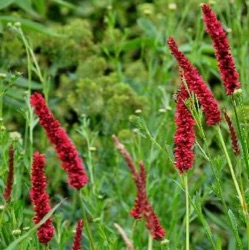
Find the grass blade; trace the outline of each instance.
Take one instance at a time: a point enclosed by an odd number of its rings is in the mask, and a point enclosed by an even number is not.
[[[26,233],[19,238],[17,239],[8,246],[5,250],[13,250],[18,249],[18,244],[20,243],[27,238],[33,233],[44,223],[50,218],[57,208],[61,205],[64,200],[63,200],[55,206],[41,221]]]
[[[0,9],[3,9],[7,7],[13,3],[14,2],[16,1],[14,0],[0,0]]]
[[[243,245],[239,236],[238,227],[236,218],[233,213],[231,209],[228,210],[228,215],[231,222],[233,232],[238,246],[238,249],[244,249],[243,246]]]

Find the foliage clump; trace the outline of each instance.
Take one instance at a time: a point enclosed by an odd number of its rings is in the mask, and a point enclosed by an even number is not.
[[[102,133],[109,134],[119,130],[121,128],[127,126],[129,115],[133,114],[137,109],[146,110],[146,99],[143,97],[138,95],[128,84],[120,82],[116,74],[112,74],[108,76],[101,76],[95,79],[83,78],[78,81],[76,85],[76,89],[74,90],[68,95],[67,102],[72,109],[79,115],[83,113],[87,115],[93,121],[94,125],[98,125]]]
[[[41,54],[47,56],[50,63],[52,63],[56,68],[60,68],[71,67],[77,65],[79,61],[84,61],[86,57],[92,54],[94,46],[93,40],[93,36],[90,24],[88,21],[79,19],[71,19],[66,25],[62,26],[58,26],[54,27],[54,30],[59,37],[55,36],[56,37],[43,36],[40,42]]]
[[[22,42],[16,38],[16,34],[7,29],[5,29],[1,35],[0,52],[1,61],[0,62],[0,67],[5,68],[7,67],[8,69],[13,68],[16,70],[23,71],[21,72],[25,71],[25,60],[26,62],[25,54],[25,50],[24,50]]]

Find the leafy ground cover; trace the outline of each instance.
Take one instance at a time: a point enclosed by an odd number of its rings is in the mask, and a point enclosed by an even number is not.
[[[211,38],[205,30],[201,8],[201,1],[170,1],[166,0],[144,1],[44,1],[13,1],[0,1],[1,16],[0,69],[0,165],[0,249],[72,249],[77,221],[83,219],[82,249],[171,249],[245,249],[248,244],[248,215],[246,209],[248,201],[248,99],[248,22],[248,1],[206,1],[213,9],[225,29],[240,78],[242,92],[227,96],[219,73]],[[167,44],[168,37],[173,37],[181,50],[198,70],[219,104],[219,109],[225,109],[233,124],[239,139],[240,154],[234,155],[228,126],[223,115],[219,126],[207,126],[196,96],[192,94],[185,106],[191,110],[197,124],[195,128],[196,139],[193,147],[194,155],[194,167],[181,175],[174,165],[174,136],[176,129],[175,118],[181,82],[178,72],[178,66]],[[89,182],[78,190],[68,185],[67,168],[60,168],[61,162],[56,153],[58,148],[63,151],[63,146],[54,147],[48,138],[29,98],[35,92],[41,93],[54,116],[70,137],[84,163]],[[50,217],[54,228],[54,237],[45,245],[39,242],[36,232],[39,225],[33,223],[34,212],[30,195],[33,155],[37,150],[46,157],[45,175],[47,179],[47,188],[51,209],[44,220]],[[139,189],[139,178],[132,174],[121,154],[117,150],[112,138],[114,134],[125,147],[138,171],[142,159],[145,168],[147,199],[167,234],[160,240],[153,240],[146,218],[137,220],[130,215]],[[6,190],[11,162],[14,167],[13,187],[9,199]],[[231,176],[231,166],[234,172]]]

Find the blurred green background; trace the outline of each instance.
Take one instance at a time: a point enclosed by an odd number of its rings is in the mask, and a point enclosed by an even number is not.
[[[199,70],[219,101],[221,107],[226,107],[229,113],[231,109],[231,104],[221,83],[210,37],[205,33],[200,6],[202,2],[209,3],[222,22],[227,33],[240,77],[245,99],[245,110],[249,109],[248,87],[249,77],[248,71],[249,63],[248,43],[249,39],[249,1],[186,1],[182,0],[174,1],[163,0],[147,1],[130,0],[122,1],[95,0],[91,1],[35,0],[0,0],[0,72],[10,75],[20,71],[21,75],[8,89],[3,97],[3,122],[7,132],[19,131],[23,139],[23,145],[20,141],[16,154],[19,175],[15,180],[18,185],[18,191],[14,191],[14,199],[19,201],[17,205],[27,218],[20,218],[18,226],[23,227],[31,221],[31,211],[29,197],[29,159],[25,158],[25,148],[27,144],[25,137],[25,115],[28,110],[27,103],[28,78],[27,57],[23,42],[10,26],[19,22],[27,40],[32,48],[45,80],[42,84],[37,74],[32,74],[32,92],[36,91],[43,92],[47,98],[49,107],[71,136],[93,177],[89,185],[83,193],[90,229],[96,242],[96,249],[124,249],[124,244],[112,223],[117,222],[131,235],[133,220],[129,215],[135,196],[135,189],[129,172],[123,161],[114,148],[111,137],[114,133],[127,147],[136,162],[144,159],[148,174],[148,192],[151,202],[168,233],[169,243],[163,245],[157,241],[154,245],[155,249],[184,249],[184,194],[180,187],[180,180],[170,161],[173,157],[173,144],[175,103],[173,97],[180,84],[176,63],[165,43],[169,36],[174,37],[182,50]],[[195,166],[191,173],[191,194],[196,203],[201,205],[212,230],[214,238],[225,249],[236,249],[233,233],[224,211],[217,196],[211,169],[197,147]],[[67,188],[65,175],[60,168],[53,149],[44,136],[44,132],[38,125],[34,132],[34,149],[46,153],[48,167],[46,171],[49,178],[49,192],[54,204],[64,197],[69,197],[56,216],[56,226],[66,226],[60,231],[62,239],[52,242],[52,249],[69,249],[72,233],[64,230],[71,227],[76,218],[81,216],[76,194]],[[219,147],[214,129],[206,128],[207,138],[217,166],[218,175],[223,183],[225,197],[231,208],[237,207],[237,199],[233,195],[223,156],[219,152]],[[211,249],[205,230],[194,211],[191,211],[191,249]],[[137,226],[133,240],[138,249],[146,249],[146,228],[141,223]],[[7,173],[7,160],[4,156],[2,162],[5,167],[1,171],[2,179],[0,185],[2,191]],[[7,154],[9,134],[2,142],[1,155]],[[2,234],[2,239],[16,224],[12,221]],[[84,249],[90,249],[87,234]],[[239,221],[241,232],[243,239],[243,222]],[[228,138],[227,126],[223,125],[224,133]],[[152,137],[157,141],[158,145],[153,142]]]

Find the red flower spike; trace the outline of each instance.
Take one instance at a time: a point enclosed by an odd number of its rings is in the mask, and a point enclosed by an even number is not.
[[[154,240],[161,240],[165,237],[166,233],[166,232],[162,226],[161,225],[158,218],[153,209],[150,203],[147,201],[145,206],[144,215],[146,222],[146,226],[147,228],[150,232]]]
[[[9,172],[8,173],[7,181],[4,194],[3,195],[7,203],[8,202],[9,202],[11,198],[11,194],[13,186],[14,174],[14,149],[12,145],[9,148],[9,153],[8,168]]]
[[[135,209],[138,205],[141,210],[142,210],[144,217],[146,221],[146,226],[153,238],[153,239],[158,240],[162,240],[165,236],[166,232],[161,225],[158,218],[153,209],[148,199],[148,197],[146,191],[146,172],[144,164],[141,160],[139,164],[140,170],[140,171],[138,179],[140,179],[141,186],[140,189],[138,185],[137,184],[138,199],[137,197],[138,201],[135,205]]]
[[[175,41],[172,37],[170,39],[169,37],[168,42],[167,42],[172,54],[175,58],[182,69],[184,73],[183,73],[187,84],[190,91],[194,92],[197,97],[198,100],[202,107],[202,109],[206,117],[206,123],[209,125],[214,125],[220,123],[221,119],[221,113],[218,107],[218,102],[215,100],[213,95],[205,83],[203,79],[196,69],[190,62],[184,54],[180,51],[179,50]]]
[[[161,225],[158,218],[155,213],[150,203],[149,202],[148,197],[146,191],[146,172],[144,164],[141,160],[139,164],[140,170],[138,174],[133,160],[128,152],[125,148],[124,145],[119,142],[116,136],[113,136],[113,140],[117,149],[118,149],[126,162],[132,174],[133,179],[135,182],[137,190],[137,195],[134,206],[130,213],[132,217],[136,219],[140,219],[144,217],[146,221],[146,226],[152,236],[154,240],[161,240],[165,237],[166,232]]]
[[[145,207],[145,203],[147,199],[146,188],[146,173],[144,165],[142,161],[141,161],[139,165],[140,167],[140,171],[137,175],[135,180],[137,191],[137,198],[136,198],[134,207],[131,211],[130,213],[132,217],[133,217],[136,219],[141,219],[143,216],[144,209]]]
[[[55,147],[56,152],[58,157],[62,162],[62,168],[68,173],[69,181],[69,185],[77,189],[82,188],[88,181],[88,179],[83,162],[80,158],[76,149],[74,145],[68,136],[65,131],[61,126],[58,120],[55,119],[53,115],[49,109],[46,105],[45,101],[42,95],[38,93],[31,94],[30,100],[31,104],[34,108],[35,113],[40,118],[40,123],[44,128],[46,132],[47,136],[50,141]]]
[[[210,35],[213,41],[213,46],[215,49],[215,55],[218,62],[219,71],[226,90],[226,95],[232,95],[236,89],[241,87],[239,80],[239,75],[236,69],[235,65],[234,60],[230,52],[231,49],[225,32],[220,21],[217,18],[216,14],[212,10],[206,3],[202,5],[203,18],[206,28],[207,33]]]
[[[47,184],[46,183],[46,178],[44,173],[45,163],[45,159],[44,155],[40,154],[38,153],[40,152],[35,152],[33,156],[31,186],[30,195],[32,204],[33,204],[35,216],[34,217],[34,224],[38,224],[51,209],[49,202],[49,197],[46,191]],[[37,231],[38,238],[40,243],[46,244],[51,240],[54,234],[54,229],[52,224],[52,220],[49,218],[46,222],[39,227]]]
[[[137,172],[134,161],[133,160],[129,153],[126,149],[124,145],[119,142],[118,138],[114,135],[113,134],[112,138],[115,145],[117,149],[123,157],[132,174],[133,179],[135,180],[137,175]]]
[[[235,155],[239,155],[240,153],[239,145],[237,135],[231,119],[226,112],[224,108],[223,111],[223,113],[226,121],[228,125],[231,137],[232,143],[232,148]]]
[[[195,141],[195,132],[194,130],[195,122],[190,112],[186,106],[185,102],[190,97],[184,85],[182,85],[178,94],[177,99],[177,104],[175,116],[175,122],[177,127],[174,138],[175,147],[174,150],[175,160],[176,158],[175,164],[176,168],[182,173],[186,171],[191,168],[192,168],[194,160],[194,155],[193,148]]]
[[[81,242],[82,234],[83,224],[83,220],[81,220],[83,219],[79,220],[77,224],[76,231],[74,239],[74,241],[73,245],[72,250],[81,250]]]

